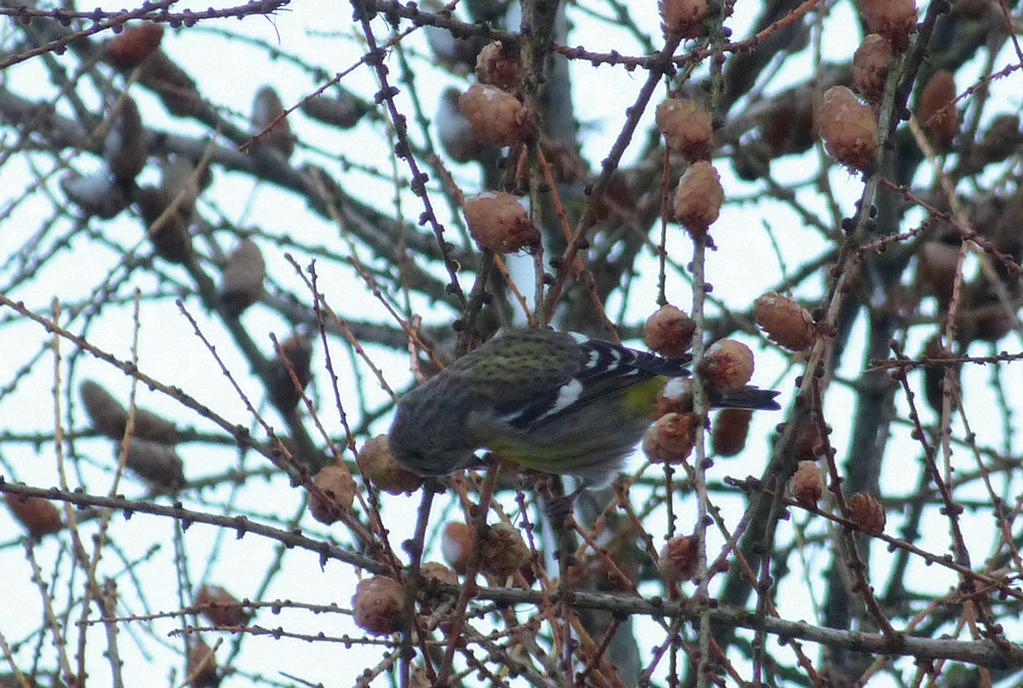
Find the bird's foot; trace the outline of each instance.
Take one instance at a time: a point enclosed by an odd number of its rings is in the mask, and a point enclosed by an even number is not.
[[[545,509],[546,514],[553,522],[562,521],[572,514],[575,502],[578,497],[586,488],[583,486],[579,486],[570,493],[553,499],[549,501]]]

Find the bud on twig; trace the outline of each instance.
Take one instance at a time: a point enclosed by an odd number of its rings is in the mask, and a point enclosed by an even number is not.
[[[679,181],[674,198],[674,217],[695,237],[705,233],[718,217],[724,196],[718,173],[711,163],[701,160],[691,165]]]
[[[335,89],[331,95],[320,94],[306,100],[300,106],[301,111],[309,117],[329,125],[344,129],[349,129],[355,127],[370,108],[367,104],[348,91]]]
[[[470,232],[478,244],[497,253],[511,253],[532,245],[539,241],[539,233],[532,223],[526,210],[511,194],[504,192],[486,192],[465,201],[465,210]]]
[[[103,150],[104,157],[111,172],[117,181],[130,182],[146,167],[147,151],[145,144],[143,124],[135,101],[126,96],[121,99],[118,111],[114,116],[104,141]]]
[[[423,481],[419,476],[402,467],[391,452],[387,435],[379,435],[367,441],[357,455],[357,463],[363,476],[378,488],[390,494],[395,495],[412,492],[420,488]]]
[[[469,121],[476,139],[486,144],[499,147],[508,146],[522,141],[533,133],[528,110],[516,97],[494,86],[476,83],[471,86],[459,99],[460,110]]]
[[[426,580],[434,580],[444,584],[456,585],[459,583],[458,574],[451,568],[446,565],[439,562],[425,562],[420,568],[422,576]]]
[[[696,327],[692,319],[681,309],[667,303],[650,315],[646,321],[643,332],[644,340],[650,349],[666,357],[677,358],[684,356],[691,346]]]
[[[917,115],[921,127],[930,140],[933,146],[940,151],[948,150],[959,128],[959,117],[955,107],[956,87],[953,74],[946,70],[940,70],[933,74],[921,94]]]
[[[459,575],[464,575],[474,540],[472,528],[468,524],[460,522],[448,522],[442,531],[441,544],[441,550],[445,560]]]
[[[719,411],[714,419],[711,439],[714,452],[720,456],[727,457],[734,456],[742,451],[745,446],[753,411],[746,409],[725,408]]]
[[[301,393],[311,380],[312,342],[301,334],[295,334],[280,344],[278,356],[271,362],[268,385],[269,394],[274,404],[281,410],[291,410],[296,406],[301,398]],[[298,389],[292,377],[293,372],[298,381]]]
[[[202,586],[199,590],[196,597],[196,604],[204,607],[200,613],[217,626],[242,626],[248,623],[249,614],[242,603],[221,586],[207,584]]]
[[[79,392],[92,425],[97,432],[112,439],[121,440],[125,434],[128,418],[128,411],[102,386],[92,380],[84,380],[79,387]],[[180,441],[179,432],[175,424],[154,413],[136,407],[133,436],[163,444],[173,445]]]
[[[812,346],[815,336],[815,328],[809,312],[798,303],[775,292],[768,292],[757,299],[754,305],[754,316],[757,323],[773,341],[793,351],[802,351]]]
[[[482,570],[502,580],[512,575],[528,562],[530,553],[518,530],[512,525],[504,523],[498,523],[492,526],[486,526],[480,543],[480,564]]]
[[[294,151],[295,143],[284,109],[280,96],[271,86],[264,86],[255,95],[252,108],[251,118],[255,146],[275,150],[281,153],[285,159],[289,158]]]
[[[126,457],[126,467],[157,489],[173,492],[181,488],[185,482],[183,471],[183,462],[172,447],[155,442],[139,438],[131,438]]]
[[[32,496],[26,496],[10,493],[4,495],[8,507],[15,519],[21,523],[32,537],[39,538],[45,535],[59,532],[63,527],[60,512],[56,506],[48,500]]]
[[[820,133],[829,154],[845,165],[864,172],[870,172],[874,168],[879,142],[879,137],[876,118],[871,108],[859,102],[851,91],[843,86],[834,86],[824,93],[818,115]]]
[[[215,656],[212,649],[196,634],[192,638],[188,661],[188,685],[192,688],[211,688],[218,685],[220,680],[217,673],[217,666]]]
[[[709,15],[709,5],[707,0],[659,0],[658,5],[662,21],[662,30],[669,35],[678,35],[684,38],[696,38],[701,35],[703,23]]]
[[[404,603],[404,588],[395,579],[385,576],[375,576],[358,581],[352,601],[355,624],[372,635],[384,635],[397,631]]]
[[[891,43],[883,36],[874,33],[866,35],[854,54],[852,69],[853,82],[858,91],[870,102],[877,103],[881,101],[883,94],[889,66],[893,55]]]
[[[194,80],[161,50],[157,47],[143,63],[140,82],[152,89],[160,98],[165,108],[172,114],[182,117],[190,117],[199,113],[203,107],[203,101],[199,94]]]
[[[313,484],[324,493],[325,499],[314,493],[310,493],[309,510],[315,520],[328,525],[340,519],[341,513],[351,513],[357,487],[354,479],[344,464],[332,463],[321,469],[313,478]]]
[[[742,388],[751,380],[754,369],[754,359],[752,349],[737,340],[723,339],[715,342],[708,348],[699,366],[698,371],[708,386],[722,390],[734,390]]]
[[[669,413],[660,417],[644,434],[642,445],[643,450],[648,459],[654,463],[667,463],[672,464],[680,462],[687,458],[694,448],[698,419],[694,413]]]
[[[245,239],[238,244],[227,259],[221,282],[220,299],[225,309],[232,317],[236,317],[262,297],[266,268],[262,253],[258,245],[250,239]]]
[[[809,508],[813,508],[823,495],[824,483],[820,468],[815,461],[804,460],[799,462],[797,469],[790,481],[790,489],[795,499],[801,504]]]
[[[880,34],[886,37],[897,50],[904,50],[908,47],[910,35],[916,30],[917,9],[914,0],[859,0],[859,7],[864,20],[870,32]]]
[[[664,136],[670,150],[682,155],[689,161],[709,159],[713,148],[713,129],[710,115],[705,108],[696,101],[677,98],[671,98],[659,104],[656,110],[656,125]]]
[[[677,536],[670,539],[661,550],[658,562],[658,567],[666,581],[672,583],[681,583],[692,579],[697,574],[699,539],[695,536]]]
[[[135,200],[149,237],[157,254],[169,262],[181,264],[187,263],[191,259],[192,251],[191,237],[186,222],[178,211],[165,212],[170,204],[170,199],[159,189],[147,186],[140,189],[136,196]]]
[[[505,46],[498,40],[485,45],[476,58],[476,74],[480,83],[492,85],[509,92],[514,91],[519,87],[522,69],[522,60],[520,51],[517,46]]]
[[[870,535],[879,535],[883,533],[886,522],[886,515],[882,506],[875,497],[863,492],[853,494],[848,503],[850,514],[850,518],[859,528],[863,532]]]
[[[163,24],[146,23],[127,28],[107,43],[105,50],[107,60],[117,68],[125,71],[133,69],[139,65],[155,51],[159,48],[164,31]]]

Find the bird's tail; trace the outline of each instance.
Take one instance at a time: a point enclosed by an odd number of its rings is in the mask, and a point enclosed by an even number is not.
[[[710,398],[710,406],[717,408],[732,408],[756,410],[778,410],[781,406],[773,399],[780,393],[773,390],[763,390],[753,386],[747,386],[734,390],[708,390]]]

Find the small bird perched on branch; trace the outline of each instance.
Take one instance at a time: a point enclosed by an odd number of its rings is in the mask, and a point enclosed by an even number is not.
[[[580,489],[605,485],[620,471],[625,459],[653,421],[651,415],[658,396],[669,379],[690,377],[690,357],[671,359],[574,333],[563,333],[545,329],[520,329],[492,338],[401,398],[389,434],[390,449],[401,465],[422,476],[445,476],[476,463],[475,450],[487,449],[520,466],[546,473],[575,476],[581,480]],[[777,410],[776,392],[747,386],[734,390],[707,390],[710,407]]]

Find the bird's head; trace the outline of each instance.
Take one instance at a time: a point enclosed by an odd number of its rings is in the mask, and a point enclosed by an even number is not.
[[[389,446],[394,456],[403,467],[421,476],[444,476],[464,468],[475,461],[474,447],[466,446],[463,422],[449,409],[443,408],[443,404],[432,403],[425,394],[420,393],[423,387],[419,387],[404,396],[399,403],[389,433]]]

